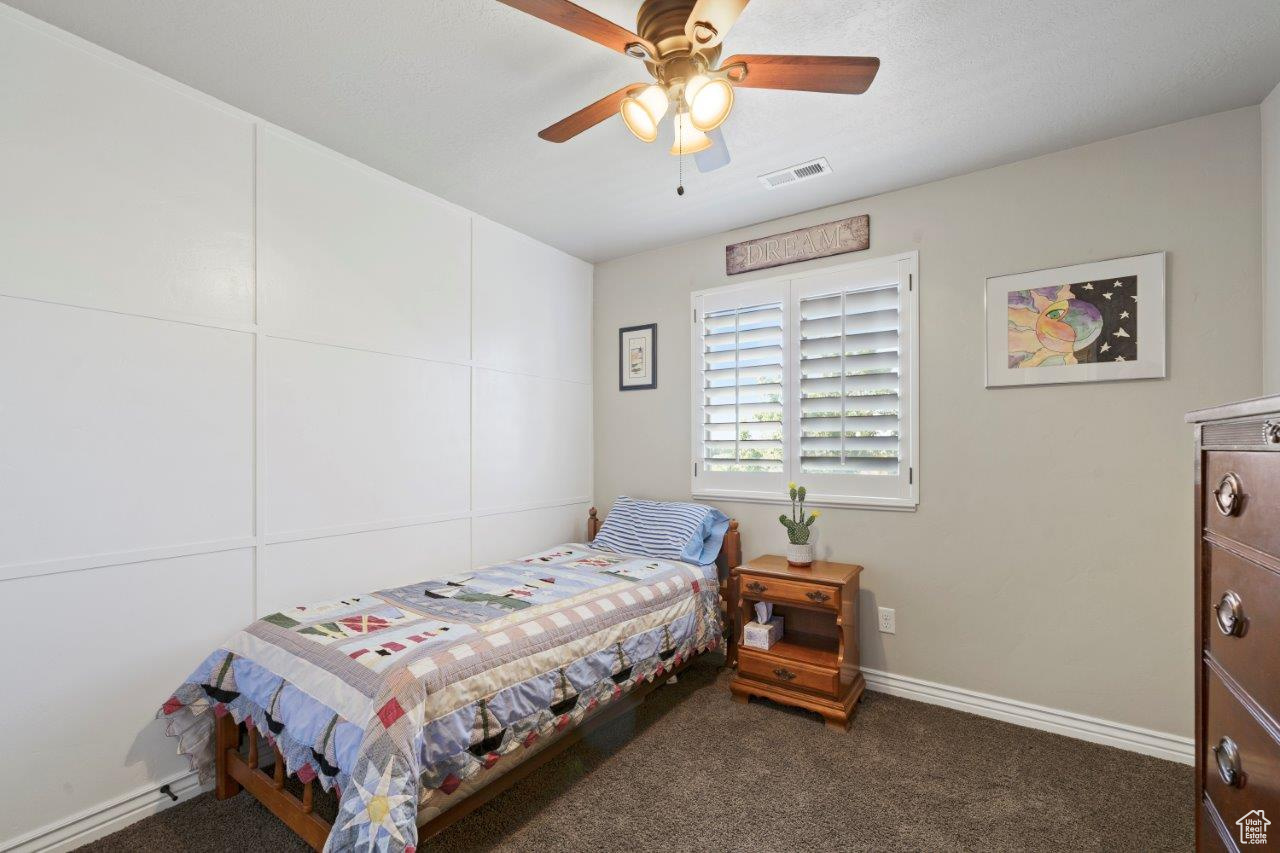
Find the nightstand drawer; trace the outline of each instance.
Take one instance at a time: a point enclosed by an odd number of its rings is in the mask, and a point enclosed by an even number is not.
[[[832,609],[838,609],[840,603],[841,591],[839,587],[796,580],[784,580],[767,576],[744,573],[740,577],[741,594],[744,598],[793,603]]]
[[[839,689],[839,670],[829,670],[778,658],[744,647],[739,647],[739,669],[742,674],[769,683],[816,692],[826,696],[837,696]]]

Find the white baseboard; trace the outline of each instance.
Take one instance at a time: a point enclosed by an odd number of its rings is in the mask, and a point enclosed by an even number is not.
[[[194,772],[187,772],[139,789],[7,841],[0,841],[0,853],[63,853],[89,843],[121,829],[128,825],[177,804],[172,798],[158,790],[167,783],[181,802],[204,790]]]
[[[862,668],[869,690],[951,708],[1011,723],[1110,746],[1189,765],[1194,764],[1194,740],[1189,738],[1009,699],[877,670]]]

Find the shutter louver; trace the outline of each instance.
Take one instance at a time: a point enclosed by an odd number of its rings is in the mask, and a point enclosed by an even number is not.
[[[897,284],[801,299],[799,304],[800,360],[800,459],[802,472],[871,475],[895,475],[899,474],[900,424],[899,391],[899,288]]]
[[[783,416],[784,348],[783,303],[772,303],[708,312],[703,319],[702,351],[703,361],[703,464],[708,472],[782,472],[784,463]]]

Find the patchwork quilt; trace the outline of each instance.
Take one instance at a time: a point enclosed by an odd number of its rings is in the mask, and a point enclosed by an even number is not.
[[[225,714],[256,729],[282,751],[289,773],[338,792],[340,810],[325,850],[414,851],[419,812],[435,812],[462,783],[473,784],[498,764],[580,723],[585,717],[696,653],[718,647],[721,629],[716,568],[599,551],[582,544],[569,544],[502,565],[270,614],[245,628],[207,657],[158,712],[203,781],[215,774],[214,719]]]

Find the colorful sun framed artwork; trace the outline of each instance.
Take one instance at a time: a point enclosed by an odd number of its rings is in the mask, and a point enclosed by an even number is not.
[[[986,328],[986,388],[1158,378],[1166,377],[1165,251],[1148,254],[987,278],[985,294]]]

